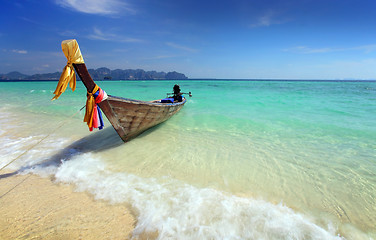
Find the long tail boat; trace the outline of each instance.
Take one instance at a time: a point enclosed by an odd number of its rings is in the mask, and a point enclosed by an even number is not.
[[[160,100],[148,101],[143,101],[114,96],[106,94],[107,98],[98,103],[97,103],[107,118],[122,140],[125,142],[135,137],[148,129],[161,123],[167,120],[179,111],[183,107],[186,102],[186,98],[182,97],[181,101],[165,102]],[[66,88],[69,81],[71,87],[74,92],[75,85],[75,75],[71,66],[73,66],[77,74],[86,88],[89,95],[94,94],[93,90],[98,88],[89,73],[85,64],[76,40],[75,39],[62,41],[62,45],[63,51],[68,59],[68,63],[64,70],[62,75],[60,78],[58,86],[55,91],[55,97],[52,99],[57,99]],[[66,68],[68,68],[66,75],[70,75],[74,80],[74,84],[72,79],[65,79],[65,83],[59,83],[64,80],[63,74]],[[58,92],[59,84],[62,85],[62,91]],[[88,108],[88,103],[85,107]]]

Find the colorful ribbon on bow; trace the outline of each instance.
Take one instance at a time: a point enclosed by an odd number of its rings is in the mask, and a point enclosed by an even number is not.
[[[96,84],[92,92],[87,92],[86,111],[84,119],[84,122],[86,122],[91,132],[93,130],[93,128],[97,128],[102,129],[104,125],[103,122],[102,114],[100,108],[97,104],[101,102],[107,95],[102,89],[97,86]]]

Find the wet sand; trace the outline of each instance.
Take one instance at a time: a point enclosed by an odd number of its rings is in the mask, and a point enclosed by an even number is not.
[[[106,202],[98,201],[94,200],[89,194],[80,192],[75,192],[72,186],[54,183],[52,179],[48,178],[42,178],[38,176],[30,174],[26,175],[13,175],[3,170],[0,174],[0,239],[108,239],[131,239],[133,227],[134,229],[135,220],[129,210],[125,206],[117,205],[112,205]]]

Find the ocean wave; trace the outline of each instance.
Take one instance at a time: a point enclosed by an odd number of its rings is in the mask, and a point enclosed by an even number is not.
[[[325,229],[317,225],[306,217],[281,204],[275,205],[262,200],[239,197],[209,188],[199,188],[168,178],[160,180],[153,178],[142,178],[132,174],[112,172],[106,169],[106,164],[92,153],[78,154],[54,169],[48,168],[50,175],[53,171],[57,182],[77,185],[77,191],[87,191],[94,195],[96,199],[108,201],[112,203],[123,203],[130,204],[137,217],[137,222],[132,236],[136,238],[141,234],[158,232],[158,239],[344,239],[335,235],[336,229],[330,225]],[[41,174],[47,170],[42,167],[32,169],[34,173]]]

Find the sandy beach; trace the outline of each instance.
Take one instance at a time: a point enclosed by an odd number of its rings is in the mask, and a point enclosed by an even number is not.
[[[0,216],[0,239],[6,240],[7,239],[130,239],[135,222],[134,218],[126,207],[118,205],[110,205],[109,203],[101,201],[96,201],[89,194],[80,192],[75,192],[72,186],[53,183],[53,179],[47,178],[42,178],[36,175],[13,175],[9,172],[3,170],[0,174]]]

